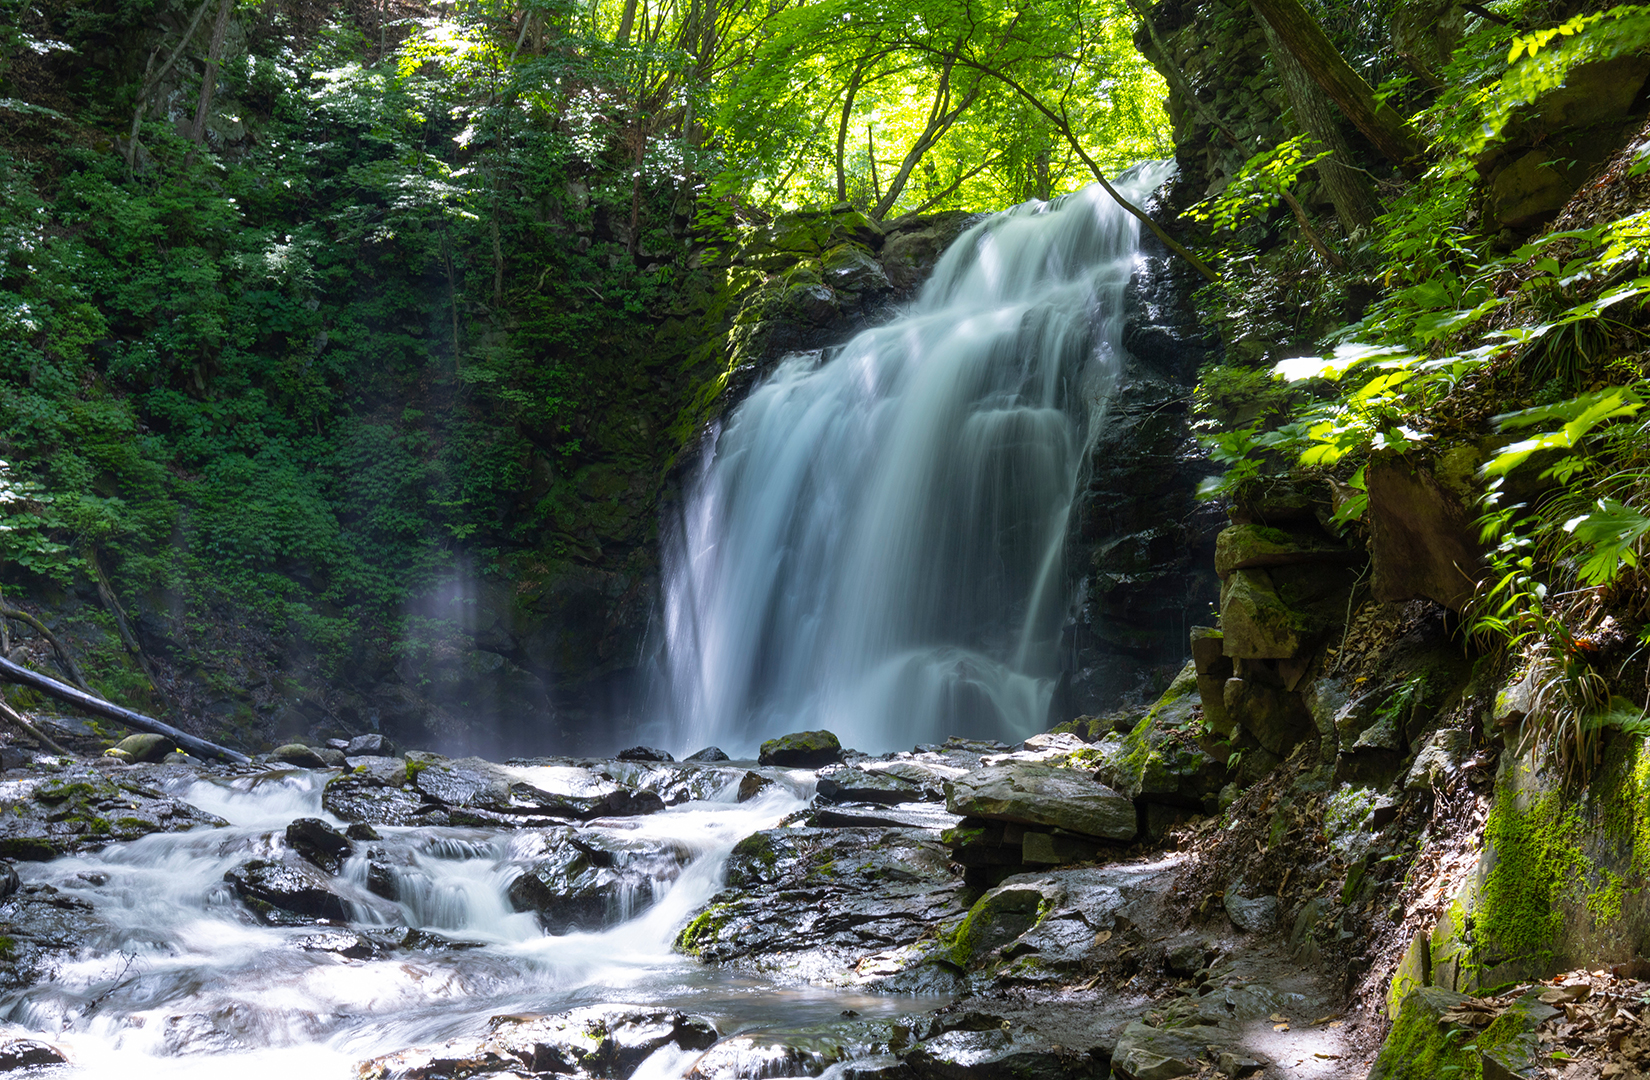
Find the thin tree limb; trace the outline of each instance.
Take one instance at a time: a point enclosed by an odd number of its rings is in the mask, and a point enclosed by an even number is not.
[[[33,739],[45,749],[63,756],[72,756],[70,751],[48,736],[2,698],[0,698],[0,718],[4,719]]]
[[[142,120],[147,110],[150,95],[170,71],[185,50],[212,0],[202,0],[201,4],[195,11],[176,48],[159,70],[145,80],[139,92],[131,127],[130,140],[127,150],[127,161],[129,168],[134,165]]]
[[[59,661],[75,685],[88,694],[92,693],[67,647],[35,616],[24,610],[0,604],[0,617],[15,619],[28,625],[50,644]]]

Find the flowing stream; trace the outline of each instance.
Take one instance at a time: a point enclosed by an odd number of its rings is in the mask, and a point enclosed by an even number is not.
[[[3,1019],[68,1051],[74,1066],[55,1075],[261,1080],[350,1077],[357,1062],[381,1053],[482,1031],[488,1017],[504,1013],[544,1013],[606,1001],[678,1005],[715,1018],[722,1030],[837,1015],[846,1000],[863,1013],[897,1006],[826,991],[782,990],[708,968],[670,951],[674,934],[719,887],[725,859],[737,841],[806,805],[813,779],[807,772],[742,804],[731,789],[719,800],[685,803],[650,816],[594,822],[583,829],[667,841],[689,852],[688,862],[663,874],[634,917],[604,932],[546,935],[531,914],[513,912],[504,892],[537,835],[533,831],[381,827],[377,847],[398,874],[400,902],[392,903],[361,889],[364,855],[355,855],[338,876],[356,929],[381,926],[397,940],[406,928],[424,928],[465,946],[352,959],[333,951],[329,935],[353,938],[355,930],[259,926],[230,894],[222,875],[249,857],[279,855],[287,822],[304,815],[331,820],[320,808],[320,785],[331,773],[294,771],[227,783],[200,781],[175,794],[234,822],[230,827],[154,835],[92,854],[17,866],[26,884],[43,883],[92,904],[102,929],[82,955],[45,981],[3,1002]]]
[[[685,751],[713,743],[741,753],[782,732],[824,726],[852,746],[874,753],[957,734],[1018,740],[1043,729],[1060,668],[1058,643],[1067,608],[1063,557],[1073,493],[1119,371],[1123,292],[1137,264],[1138,223],[1096,186],[1046,203],[1030,202],[979,222],[949,248],[915,303],[898,319],[859,335],[838,351],[789,357],[733,412],[703,463],[668,557],[663,626],[673,729],[667,741]],[[1166,180],[1172,165],[1154,162],[1120,177],[1118,188],[1136,201]]]

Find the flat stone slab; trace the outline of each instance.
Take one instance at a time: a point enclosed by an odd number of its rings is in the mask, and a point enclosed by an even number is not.
[[[951,813],[972,817],[1054,827],[1089,836],[1125,842],[1133,840],[1137,832],[1137,818],[1133,802],[1083,772],[1031,762],[1014,762],[981,769],[947,784],[947,808]]]

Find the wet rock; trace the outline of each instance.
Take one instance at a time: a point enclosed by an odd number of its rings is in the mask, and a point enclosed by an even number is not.
[[[344,834],[351,841],[377,841],[381,839],[380,835],[372,825],[362,822],[357,822],[349,825]]]
[[[699,1058],[687,1074],[688,1080],[742,1080],[749,1077],[814,1076],[853,1060],[895,1055],[911,1049],[928,1025],[921,1019],[902,1017],[886,1020],[848,1019],[789,1029],[772,1029],[736,1035],[721,1041]]]
[[[831,802],[864,802],[897,803],[919,801],[923,798],[923,791],[918,785],[886,772],[872,772],[862,768],[838,764],[821,769],[818,775],[818,795]]]
[[[450,1080],[455,1077],[524,1073],[534,1075],[560,1075],[627,1080],[650,1055],[669,1045],[689,1052],[709,1048],[718,1040],[714,1026],[706,1020],[673,1010],[630,1005],[596,1005],[545,1017],[495,1017],[486,1038],[451,1040],[439,1047],[402,1050],[364,1062],[357,1069],[362,1080]]]
[[[325,768],[329,764],[315,749],[303,744],[293,743],[280,746],[268,754],[271,760],[304,768]]]
[[[992,1029],[947,1031],[918,1045],[905,1059],[914,1075],[922,1080],[1064,1080],[1068,1078],[1105,1078],[1111,1074],[1111,1061],[1102,1053],[1087,1053],[1055,1045],[1031,1032],[1016,1031],[1010,1024]]]
[[[1085,741],[1074,733],[1066,732],[1049,732],[1032,736],[1022,743],[1022,749],[1029,752],[1051,751],[1070,752],[1082,749],[1086,745]]]
[[[752,834],[735,846],[726,868],[726,887],[677,937],[676,948],[707,961],[734,962],[761,970],[783,971],[796,977],[849,979],[860,958],[923,940],[941,918],[962,915],[961,882],[952,874],[948,851],[924,832],[896,829],[780,828]],[[913,954],[896,974],[874,976],[879,985],[892,989],[899,979],[921,980],[927,959]]]
[[[546,931],[556,935],[574,930],[597,930],[620,923],[644,910],[675,880],[692,856],[690,848],[676,842],[560,827],[523,840],[513,854],[524,869],[508,888],[507,895],[515,910],[535,912]]]
[[[1131,800],[1145,799],[1158,804],[1212,809],[1212,797],[1227,780],[1227,764],[1203,750],[1192,722],[1198,697],[1198,678],[1195,666],[1189,663],[1148,713],[1127,734],[1106,736],[1084,756],[1085,761],[1096,761],[1094,778]]]
[[[408,788],[408,771],[404,763],[393,759],[369,758],[352,771],[330,779],[322,791],[322,806],[329,813],[345,821],[358,824],[400,826],[422,824],[419,813],[425,809],[425,801],[417,791]]]
[[[129,736],[115,744],[112,749],[122,751],[132,762],[147,763],[158,762],[177,749],[176,742],[166,735],[150,733],[140,733]]]
[[[964,820],[946,811],[939,805],[928,803],[846,803],[817,806],[810,817],[809,823],[821,827],[887,827],[928,830],[937,834],[956,827]]]
[[[667,763],[674,762],[675,758],[665,750],[644,746],[637,746],[619,752],[616,756],[617,760],[626,761],[661,762]]]
[[[389,951],[390,942],[381,938],[350,930],[327,930],[294,938],[290,944],[294,947],[305,951],[329,953],[351,959],[377,959]]]
[[[1265,933],[1277,929],[1279,915],[1279,902],[1276,896],[1263,896],[1251,899],[1241,895],[1241,882],[1228,888],[1224,895],[1224,906],[1229,919],[1238,929],[1256,933]]]
[[[224,878],[244,902],[266,922],[281,924],[293,921],[283,916],[298,916],[300,921],[323,919],[342,922],[348,919],[347,905],[315,868],[297,859],[255,859],[225,872]]]
[[[1137,830],[1135,807],[1130,800],[1082,773],[1068,769],[1036,763],[1011,763],[981,769],[947,784],[947,810],[969,817],[1054,827],[1085,836],[1122,841],[1133,840]]]
[[[725,789],[743,777],[744,770],[695,764],[659,762],[620,762],[614,761],[591,766],[597,775],[626,787],[657,794],[667,806],[695,800],[703,801],[717,799]]]
[[[336,875],[347,857],[353,853],[354,847],[350,840],[319,818],[301,818],[290,823],[286,828],[285,837],[288,847],[312,864],[330,874]]]
[[[67,1059],[59,1050],[49,1044],[30,1039],[9,1039],[0,1042],[0,1072],[5,1072],[66,1063]]]
[[[119,779],[86,769],[9,782],[0,787],[0,858],[37,861],[101,847],[110,842],[130,841],[151,833],[182,831],[200,826],[221,827],[229,823],[123,774]]]
[[[881,262],[891,286],[899,290],[912,290],[922,284],[943,252],[977,216],[963,212],[950,212],[901,222],[901,227],[892,230],[880,252]]]
[[[338,768],[347,767],[347,758],[343,751],[330,747],[318,747],[313,750],[327,767]]]
[[[347,757],[389,757],[395,755],[396,749],[389,739],[379,733],[369,733],[352,738],[342,747],[336,747],[343,751]]]
[[[21,881],[13,865],[8,862],[0,862],[0,901],[18,892],[21,887]]]
[[[825,284],[834,290],[858,293],[876,293],[888,291],[892,286],[881,264],[862,247],[852,244],[843,244],[826,251],[821,260],[821,276]]]
[[[755,797],[762,791],[771,786],[773,782],[770,778],[752,771],[747,771],[740,779],[737,791],[737,801],[743,803]]]
[[[818,730],[787,734],[761,744],[758,759],[759,764],[790,767],[817,767],[840,761],[842,757],[842,747],[837,737],[829,731]]]
[[[727,754],[717,747],[711,746],[698,751],[686,757],[683,761],[709,763],[724,762],[730,760]]]
[[[1207,1047],[1228,1042],[1231,1034],[1216,1028],[1197,1025],[1180,1028],[1159,1028],[1137,1021],[1128,1025],[1120,1036],[1111,1063],[1113,1071],[1125,1080],[1173,1080],[1178,1077],[1194,1075],[1200,1071]]]
[[[449,760],[431,755],[408,756],[412,784],[428,802],[445,808],[454,824],[512,827],[541,827],[557,820],[645,814],[664,809],[664,801],[656,792],[639,790],[611,781],[588,768],[564,765],[542,766],[530,770],[531,782],[518,779],[520,775],[478,758]]]
[[[85,954],[96,942],[108,940],[113,931],[97,914],[89,901],[44,884],[23,885],[0,905],[0,916],[11,944],[10,950],[0,957],[0,987],[11,990],[24,988],[55,977],[61,965]]]

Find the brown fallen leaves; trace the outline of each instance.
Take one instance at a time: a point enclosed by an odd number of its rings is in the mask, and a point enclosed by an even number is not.
[[[1480,1030],[1490,1025],[1503,1011],[1530,991],[1539,989],[1538,1000],[1559,1012],[1537,1028],[1537,1037],[1548,1060],[1548,1076],[1598,1077],[1602,1080],[1650,1080],[1650,980],[1650,964],[1638,960],[1607,970],[1565,972],[1541,983],[1516,987],[1493,997],[1468,999],[1440,1018],[1440,1022]]]

